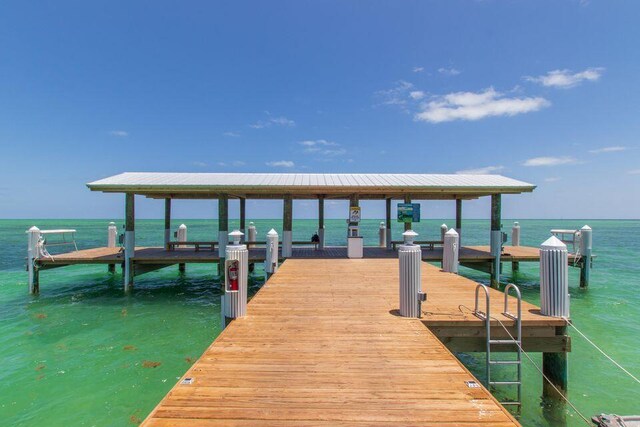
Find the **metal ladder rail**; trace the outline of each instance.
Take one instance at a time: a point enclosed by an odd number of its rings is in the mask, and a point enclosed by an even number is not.
[[[516,321],[517,336],[513,339],[501,339],[495,340],[491,339],[490,321],[491,317],[490,312],[490,296],[488,287],[482,284],[477,284],[475,292],[475,305],[473,314],[485,322],[486,334],[486,367],[487,389],[491,385],[517,385],[517,400],[498,402],[503,405],[511,405],[521,407],[521,389],[522,383],[521,360],[521,297],[519,289],[514,284],[509,284],[505,289],[505,306],[502,314]],[[517,381],[491,381],[491,365],[517,365]],[[506,345],[504,344],[516,345],[517,349],[517,359],[513,361],[495,361],[491,360],[491,345]],[[517,298],[517,315],[511,314],[508,310],[508,294],[511,289],[515,289]],[[478,305],[480,287],[485,293],[485,312],[480,311]]]

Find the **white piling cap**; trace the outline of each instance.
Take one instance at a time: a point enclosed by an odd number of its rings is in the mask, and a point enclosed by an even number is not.
[[[385,225],[385,222],[380,222],[380,226],[382,229]]]
[[[235,230],[230,233],[229,232],[229,237],[232,239],[234,244],[239,244],[242,237],[245,234],[238,230]]]
[[[184,224],[181,224],[179,227],[179,229],[185,229],[188,227]]]
[[[444,222],[441,226],[441,229],[448,228],[448,227]]]
[[[551,237],[541,244],[541,249],[566,249],[566,245],[560,240],[555,236],[551,236]]]
[[[519,227],[519,222],[514,222],[514,226],[517,227]]]
[[[267,234],[268,237],[278,236],[278,234],[276,230],[272,228]]]
[[[109,222],[108,226],[110,227],[112,226],[116,226],[115,222],[111,221],[113,222]]]
[[[27,233],[30,232],[38,232],[41,230],[38,227],[34,226],[32,226],[27,232]]]
[[[454,228],[452,228],[448,230],[445,234],[445,235],[449,235],[458,236],[458,234]]]
[[[412,230],[407,230],[402,234],[404,239],[404,242],[408,244],[412,244],[414,240],[418,235],[419,234]]]
[[[586,225],[585,225],[580,229],[583,230],[592,230],[592,228],[590,226]]]
[[[252,226],[254,226],[254,222],[250,222],[249,224],[250,228]]]

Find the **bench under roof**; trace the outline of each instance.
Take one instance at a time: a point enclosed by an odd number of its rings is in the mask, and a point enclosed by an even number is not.
[[[320,196],[328,198],[347,198],[351,195],[358,195],[360,199],[401,198],[409,194],[413,199],[471,199],[494,194],[515,194],[534,191],[535,185],[499,175],[439,174],[315,174],[293,173],[178,173],[126,172],[86,184],[93,191],[138,194],[153,198],[172,198],[181,199],[218,198],[221,193],[231,197],[258,199],[268,199],[281,198],[286,195],[295,198],[316,198]]]

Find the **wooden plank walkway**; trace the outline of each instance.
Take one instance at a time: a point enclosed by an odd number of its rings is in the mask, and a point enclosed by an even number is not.
[[[411,426],[518,426],[517,421],[483,388],[469,388],[464,382],[475,379],[428,329],[419,319],[407,319],[398,316],[398,261],[390,259],[363,260],[288,259],[249,303],[247,317],[233,322],[217,338],[185,376],[194,379],[193,384],[177,384],[145,420],[144,426],[230,425],[239,426],[269,425],[273,426],[362,425],[387,426],[393,424]],[[449,275],[425,263],[424,275]]]

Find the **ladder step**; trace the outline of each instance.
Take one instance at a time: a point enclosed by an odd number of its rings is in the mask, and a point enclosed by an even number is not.
[[[493,365],[518,365],[522,362],[517,360],[509,361],[504,360],[506,361],[499,360],[501,361],[490,361],[489,363]]]
[[[489,384],[492,385],[519,385],[522,383],[519,381],[489,381]]]
[[[496,344],[505,345],[507,344],[514,345],[521,344],[519,343],[521,342],[508,339],[501,340],[500,339],[496,340],[489,340],[489,344]]]

